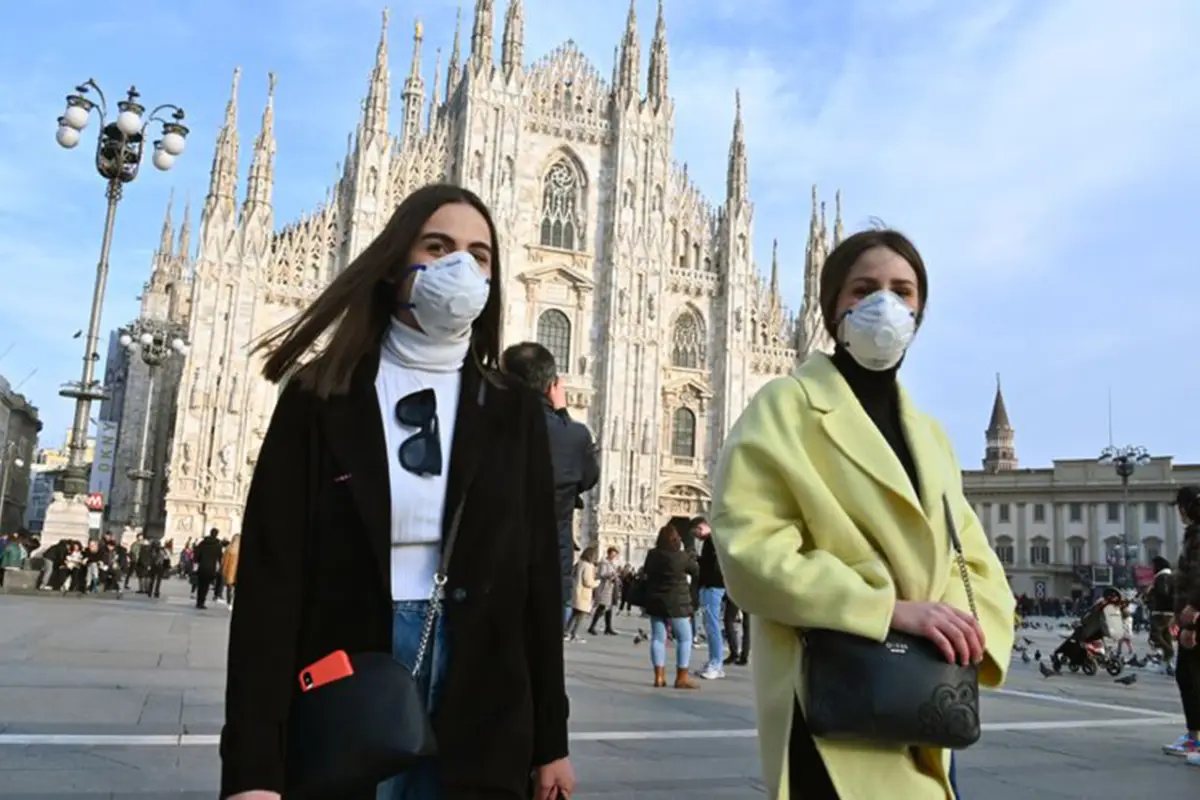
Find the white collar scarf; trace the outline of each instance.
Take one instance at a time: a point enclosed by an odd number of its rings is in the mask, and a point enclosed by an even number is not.
[[[393,317],[383,343],[384,351],[401,365],[418,371],[446,373],[460,371],[470,346],[469,337],[454,341],[436,341],[425,333]]]

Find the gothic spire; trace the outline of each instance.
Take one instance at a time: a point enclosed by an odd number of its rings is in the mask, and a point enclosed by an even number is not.
[[[668,56],[664,7],[663,0],[658,0],[654,37],[651,44],[647,84],[647,95],[652,105],[657,109],[668,99]]]
[[[431,129],[435,122],[438,110],[442,103],[441,90],[442,48],[436,48],[435,53],[435,67],[430,102],[428,110],[427,127]]]
[[[185,202],[183,217],[179,231],[178,245],[175,253],[177,257],[186,263],[191,257],[191,246],[190,242],[191,234],[191,199],[189,195]]]
[[[836,247],[841,243],[844,238],[844,228],[842,214],[842,194],[839,188],[835,194],[835,219],[833,235],[833,246]]]
[[[478,73],[484,69],[490,70],[493,65],[493,57],[494,35],[493,27],[494,13],[494,0],[476,0],[471,43],[470,65],[472,73]]]
[[[203,214],[203,219],[208,220],[220,209],[231,213],[235,207],[238,163],[239,139],[237,127],[238,123],[238,94],[241,72],[241,67],[234,69],[231,89],[222,126],[218,134],[210,178],[210,184]]]
[[[461,66],[462,62],[461,51],[461,33],[462,11],[461,5],[457,12],[453,43],[447,72],[446,95],[447,102],[452,98],[461,78]]]
[[[740,89],[735,92],[735,117],[729,155],[729,160],[727,176],[727,199],[739,201],[744,201],[748,199],[748,170]]]
[[[262,117],[261,130],[254,144],[254,150],[248,178],[247,193],[243,210],[243,216],[260,207],[269,208],[272,201],[274,174],[274,159],[276,152],[276,144],[274,136],[274,96],[276,84],[276,76],[274,72],[268,74],[268,94]]]
[[[364,104],[362,126],[364,131],[380,133],[386,132],[388,128],[390,85],[389,54],[387,41],[390,15],[389,10],[385,7],[382,13],[381,32],[374,66],[372,70],[367,97]]]
[[[636,0],[630,0],[625,29],[620,50],[617,91],[626,97],[631,98],[639,96],[638,89],[640,73],[640,43],[637,30],[636,9]]]
[[[158,258],[170,258],[174,252],[174,228],[172,216],[174,197],[174,189],[171,189],[165,211],[163,224],[160,236],[160,242],[156,256],[156,262]]]
[[[425,99],[424,82],[421,72],[421,54],[423,38],[423,26],[419,19],[414,22],[413,49],[409,75],[405,81],[403,97],[404,116],[401,134],[401,141],[404,145],[410,142],[419,134],[421,125],[420,119]]]
[[[770,278],[770,292],[773,304],[779,299],[779,275],[778,252],[778,240],[774,239],[772,243],[772,256]]]
[[[501,63],[505,76],[510,76],[521,68],[523,64],[525,19],[522,0],[510,0],[506,13],[503,37]]]
[[[1000,375],[996,374],[996,390],[988,428],[985,433],[986,445],[983,466],[984,470],[992,473],[1016,470],[1018,463],[1015,451],[1015,433],[1010,421],[1002,393]]]

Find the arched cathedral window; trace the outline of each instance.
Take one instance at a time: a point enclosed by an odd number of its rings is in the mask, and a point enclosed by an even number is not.
[[[703,339],[700,321],[695,313],[690,311],[685,311],[679,315],[674,324],[672,336],[671,361],[672,366],[687,369],[699,369],[703,367]]]
[[[537,325],[537,341],[549,350],[554,357],[559,373],[570,373],[570,364],[571,324],[568,318],[563,312],[556,309],[548,309],[540,315]]]
[[[578,250],[582,248],[581,224],[582,210],[582,185],[579,174],[572,163],[564,157],[553,164],[543,179],[543,196],[542,219],[540,230],[540,245],[567,250]]]
[[[694,458],[696,449],[696,417],[693,411],[682,406],[673,413],[672,424],[671,452],[672,456],[680,458]]]

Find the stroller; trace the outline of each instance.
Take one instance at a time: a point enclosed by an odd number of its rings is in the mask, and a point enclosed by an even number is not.
[[[1101,666],[1113,677],[1120,675],[1124,668],[1123,660],[1108,652],[1105,642],[1109,632],[1105,612],[1106,603],[1101,602],[1084,614],[1071,634],[1067,636],[1051,656],[1051,665],[1055,672],[1060,672],[1065,665],[1072,673],[1081,671],[1086,675],[1093,676]]]

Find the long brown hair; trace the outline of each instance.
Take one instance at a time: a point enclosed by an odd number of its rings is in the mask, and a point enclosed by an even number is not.
[[[309,307],[288,323],[273,330],[254,345],[252,352],[265,351],[267,356],[262,373],[267,380],[277,384],[293,373],[300,385],[322,398],[348,393],[352,377],[363,357],[380,345],[396,306],[395,286],[426,221],[444,205],[461,202],[471,206],[483,216],[490,230],[492,255],[489,297],[484,309],[472,325],[471,352],[481,368],[495,369],[499,363],[502,277],[498,237],[490,211],[476,194],[465,188],[449,184],[430,184],[411,193],[399,204],[383,231],[338,275]],[[309,364],[303,364],[304,357],[331,326],[336,326],[324,349]]]
[[[682,543],[682,538],[678,531],[672,524],[668,523],[662,527],[658,533],[656,541],[656,548],[658,549],[671,551],[679,549]]]

